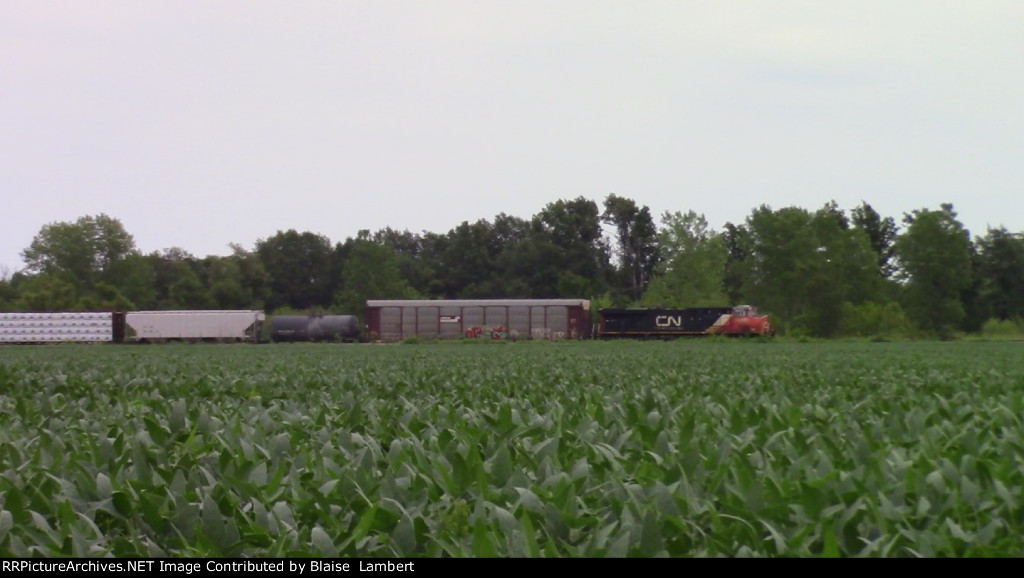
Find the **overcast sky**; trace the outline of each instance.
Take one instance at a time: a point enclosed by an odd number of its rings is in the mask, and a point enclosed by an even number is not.
[[[198,256],[230,254],[229,242],[249,248],[280,230],[312,231],[339,242],[363,229],[393,228],[444,233],[461,223],[506,213],[528,219],[550,202],[582,196],[601,202],[610,192],[633,199],[654,212],[695,210],[719,231],[726,222],[740,223],[758,206],[818,208],[831,199],[847,210],[867,200],[880,214],[900,219],[905,212],[951,202],[974,236],[999,225],[1024,233],[1024,3],[1019,0],[610,1],[590,0],[265,1],[261,0],[0,0],[0,189],[3,194],[0,263],[12,273],[23,266],[20,254],[44,225],[104,213],[121,220],[143,253],[178,246]]]

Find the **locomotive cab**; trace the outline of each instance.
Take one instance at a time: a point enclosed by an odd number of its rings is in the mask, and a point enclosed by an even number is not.
[[[739,335],[747,336],[756,335],[773,335],[774,331],[771,326],[767,316],[759,316],[756,308],[750,305],[739,305],[734,307],[730,318],[720,332],[730,335],[738,336]]]
[[[757,310],[753,306],[747,305],[738,305],[733,308],[732,316],[737,317],[757,317]]]

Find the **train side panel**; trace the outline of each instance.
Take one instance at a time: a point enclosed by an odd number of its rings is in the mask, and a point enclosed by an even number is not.
[[[125,317],[127,327],[130,331],[129,338],[137,341],[148,340],[225,340],[258,341],[265,315],[262,311],[252,310],[219,311],[215,310],[195,311],[146,311],[128,312]]]
[[[688,336],[707,335],[713,326],[733,311],[731,307],[697,307],[682,309],[602,309],[598,333],[600,337],[621,337],[634,338]]]
[[[350,315],[272,315],[270,319],[270,338],[274,342],[335,341],[353,342],[359,340],[361,332],[358,317]]]
[[[359,341],[361,330],[358,317],[351,315],[317,315],[309,317],[309,336],[312,341]]]
[[[434,339],[523,339],[546,340],[583,339],[591,337],[590,314],[590,301],[582,299],[456,299],[452,300],[368,300],[366,312],[367,338],[372,341],[394,342],[409,338]]]
[[[0,314],[0,343],[16,344],[21,343],[102,342],[115,342],[115,313],[109,312],[6,312]]]
[[[270,318],[270,337],[272,341],[279,342],[304,342],[310,340],[309,331],[310,317],[307,315],[272,315]]]

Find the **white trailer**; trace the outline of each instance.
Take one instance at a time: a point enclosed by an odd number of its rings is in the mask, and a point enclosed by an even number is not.
[[[188,340],[229,340],[258,342],[265,317],[264,312],[257,310],[180,310],[176,311],[147,311],[127,312],[126,323],[128,330],[128,339],[137,341]]]
[[[0,343],[48,343],[71,342],[110,342],[114,340],[114,313],[110,312],[0,312]]]

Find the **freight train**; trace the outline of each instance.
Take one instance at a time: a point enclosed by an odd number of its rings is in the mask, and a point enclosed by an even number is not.
[[[241,342],[258,343],[266,340],[265,327],[267,316],[261,310],[177,310],[169,311],[89,312],[12,312],[0,313],[0,344],[54,343],[65,342],[96,343],[135,343],[181,341]],[[269,336],[271,341],[358,341],[361,332],[356,316],[337,315],[271,316]]]
[[[473,338],[499,340],[531,339],[538,340],[633,338],[666,338],[713,335],[742,336],[775,335],[767,316],[759,316],[753,306],[687,308],[683,309],[600,309],[598,324],[590,325],[590,301],[579,299],[505,299],[493,300],[367,300],[365,334],[356,315],[279,315],[268,317],[261,310],[180,310],[172,311],[0,313],[0,344],[76,342],[132,343],[178,341],[248,342],[363,341],[398,341],[411,338],[437,340]]]

